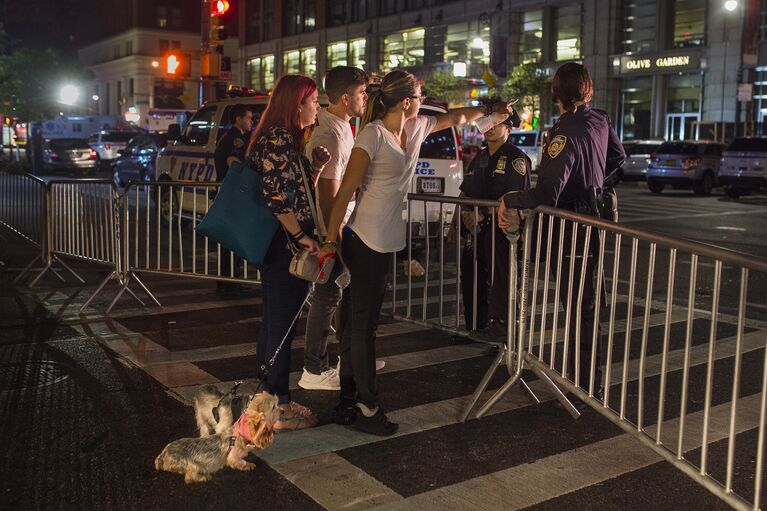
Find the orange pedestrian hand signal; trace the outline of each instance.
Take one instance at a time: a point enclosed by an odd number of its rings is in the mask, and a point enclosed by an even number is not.
[[[169,55],[166,59],[166,69],[168,74],[175,74],[177,70],[181,63],[176,55]]]

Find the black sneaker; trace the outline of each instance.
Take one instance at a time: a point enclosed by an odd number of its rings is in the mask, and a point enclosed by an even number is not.
[[[360,412],[351,427],[357,430],[367,433],[380,436],[390,436],[397,432],[399,425],[389,421],[380,405],[377,411],[372,417],[367,417]]]
[[[358,407],[356,405],[355,401],[350,401],[342,400],[333,410],[332,419],[335,424],[347,426],[353,424],[357,418],[359,411]]]

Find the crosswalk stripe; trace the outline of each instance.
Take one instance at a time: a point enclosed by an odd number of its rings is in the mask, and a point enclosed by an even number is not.
[[[280,437],[274,448],[259,452],[259,456],[271,464],[284,462],[381,441],[382,438],[355,432],[334,424],[294,432]],[[387,413],[391,420],[400,424],[399,430],[393,437],[408,435],[457,423],[458,415],[470,398],[470,395],[461,397],[420,405]],[[516,386],[488,413],[493,414],[533,405],[531,400]],[[765,347],[765,332],[755,332],[744,337],[743,354]],[[735,354],[735,337],[718,341],[715,360],[727,359]],[[708,355],[708,344],[691,346],[690,355],[690,367],[706,364]],[[662,354],[647,357],[645,367],[645,377],[655,376],[661,373]],[[528,384],[542,402],[555,398],[539,379]],[[669,353],[667,372],[681,370],[683,361],[683,349]],[[616,378],[611,380],[612,384],[618,383],[623,365],[623,361],[612,363],[611,373]],[[638,366],[630,371],[630,381],[636,380]],[[492,395],[494,391],[486,391],[482,397],[483,401]]]
[[[658,454],[644,446],[631,435],[623,434],[582,447],[517,466],[416,495],[399,501],[388,502],[385,507],[373,508],[377,510],[412,509],[433,509],[462,511],[466,509],[519,509],[549,500],[648,466],[663,460]],[[737,434],[758,427],[760,394],[738,399],[738,410],[744,412],[738,416]],[[730,402],[710,408],[709,442],[714,442],[728,437]],[[700,447],[700,439],[703,426],[704,412],[700,411],[686,415],[684,452]],[[678,432],[679,419],[672,419],[663,423],[664,438],[672,442]],[[646,428],[649,434],[653,436],[656,426]],[[482,495],[481,503],[475,498]]]

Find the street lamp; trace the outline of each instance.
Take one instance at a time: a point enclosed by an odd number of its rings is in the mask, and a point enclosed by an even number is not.
[[[66,84],[60,89],[59,96],[59,102],[65,105],[69,106],[73,105],[78,101],[80,94],[79,89],[74,85],[70,84]]]
[[[738,4],[737,0],[728,0],[724,2],[724,6],[726,10],[731,12],[735,10],[738,6]]]

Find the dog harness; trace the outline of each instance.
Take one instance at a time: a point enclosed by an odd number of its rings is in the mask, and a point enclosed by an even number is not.
[[[233,428],[232,435],[229,442],[230,450],[235,444],[237,437],[241,437],[246,441],[248,445],[252,445],[251,441],[248,437],[248,431],[244,421],[245,416],[243,413],[238,420],[234,423]]]

